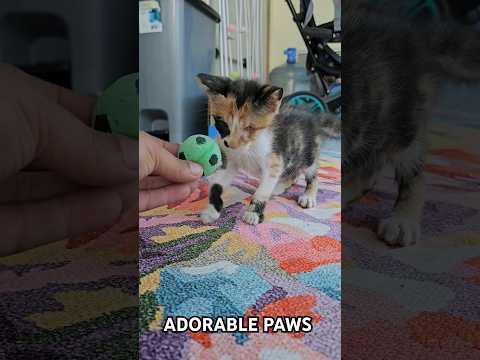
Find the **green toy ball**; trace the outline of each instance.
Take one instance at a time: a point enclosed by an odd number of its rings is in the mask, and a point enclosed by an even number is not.
[[[138,138],[138,115],[139,109],[138,100],[139,102],[138,89],[139,81],[138,72],[121,77],[103,91],[97,100],[96,109],[96,115],[94,124],[94,128],[100,131],[125,135],[134,138]]]
[[[185,140],[179,147],[178,157],[183,160],[188,160],[197,163],[202,166],[204,171],[203,175],[208,176],[214,173],[222,164],[222,158],[219,146],[217,144],[212,138],[202,135],[192,135]]]

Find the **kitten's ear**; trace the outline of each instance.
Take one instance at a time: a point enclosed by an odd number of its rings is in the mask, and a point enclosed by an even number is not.
[[[231,81],[229,78],[216,76],[203,73],[197,75],[201,87],[207,92],[214,94],[218,94],[226,96]]]
[[[277,111],[280,105],[281,101],[283,97],[283,89],[272,85],[265,85],[261,88],[257,98],[256,103],[262,106],[267,106],[270,111]]]

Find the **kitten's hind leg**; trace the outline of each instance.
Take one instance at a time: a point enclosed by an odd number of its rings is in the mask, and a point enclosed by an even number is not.
[[[201,219],[204,224],[212,223],[218,219],[223,206],[222,194],[225,188],[232,182],[235,175],[234,171],[231,169],[223,169],[217,171],[209,180],[209,203],[207,207],[201,212]]]
[[[305,192],[301,195],[299,197],[297,202],[301,207],[306,208],[314,208],[317,204],[318,180],[317,171],[318,173],[318,165],[313,165],[307,169],[305,173],[306,187]]]
[[[400,162],[396,163],[396,177],[399,187],[398,195],[394,209],[393,215],[389,218],[382,220],[379,225],[378,232],[379,235],[387,244],[405,246],[412,245],[418,241],[420,237],[420,224],[424,201],[424,178],[423,171],[420,160],[414,161],[409,160],[408,163],[404,162]]]

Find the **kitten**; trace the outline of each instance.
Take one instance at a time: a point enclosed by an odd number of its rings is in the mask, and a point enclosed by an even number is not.
[[[411,20],[401,19],[389,8],[381,8],[358,1],[349,1],[343,8],[342,70],[344,83],[342,109],[342,208],[359,198],[372,189],[379,174],[386,164],[393,164],[398,185],[398,195],[392,216],[380,222],[377,233],[387,244],[404,246],[414,244],[420,237],[420,223],[424,200],[424,183],[423,166],[426,149],[427,122],[430,118],[436,95],[442,82],[448,79],[460,81],[480,82],[480,34],[473,30],[466,29],[460,25],[422,22],[416,23]]]
[[[240,170],[260,179],[260,183],[243,216],[243,221],[254,226],[263,221],[265,205],[271,196],[283,193],[301,174],[305,175],[307,185],[304,193],[298,199],[298,204],[304,208],[316,207],[316,197],[318,188],[317,171],[319,167],[319,151],[322,144],[327,138],[339,137],[340,127],[338,120],[331,114],[314,115],[306,111],[286,106],[281,107],[283,92],[281,88],[269,85],[261,85],[255,81],[245,80],[236,80],[199,73],[198,78],[209,98],[209,113],[215,117],[215,123],[220,135],[217,141],[222,152],[223,167],[210,177],[209,204],[200,216],[204,223],[211,223],[218,219],[223,206],[221,195]]]

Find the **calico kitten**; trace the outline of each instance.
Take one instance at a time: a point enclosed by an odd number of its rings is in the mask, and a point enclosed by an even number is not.
[[[427,146],[426,142],[427,124],[430,119],[436,96],[442,82],[449,80],[480,82],[480,34],[459,25],[430,22],[414,22],[400,18],[389,8],[381,8],[358,1],[348,1],[342,9],[343,13],[342,70],[344,88],[342,102],[342,208],[364,195],[373,187],[380,171],[388,164],[393,165],[398,186],[398,195],[392,216],[379,224],[378,234],[387,244],[406,246],[414,243],[420,238],[420,223],[424,200],[424,187],[423,164]]]
[[[298,204],[305,208],[315,207],[318,187],[317,172],[319,165],[319,153],[322,143],[328,138],[339,136],[340,126],[336,118],[329,114],[314,115],[306,111],[285,106],[281,108],[283,89],[269,85],[261,85],[255,81],[243,80],[236,80],[199,73],[198,78],[209,98],[209,113],[215,117],[216,126],[220,134],[218,141],[223,157],[223,167],[210,177],[209,205],[201,214],[202,222],[210,223],[218,219],[223,206],[222,195],[225,187],[229,185],[240,170],[260,179],[260,183],[243,216],[244,222],[254,225],[263,221],[263,214],[266,202],[273,195],[280,194],[293,184],[297,177],[304,173],[306,180],[306,190],[298,199]]]

